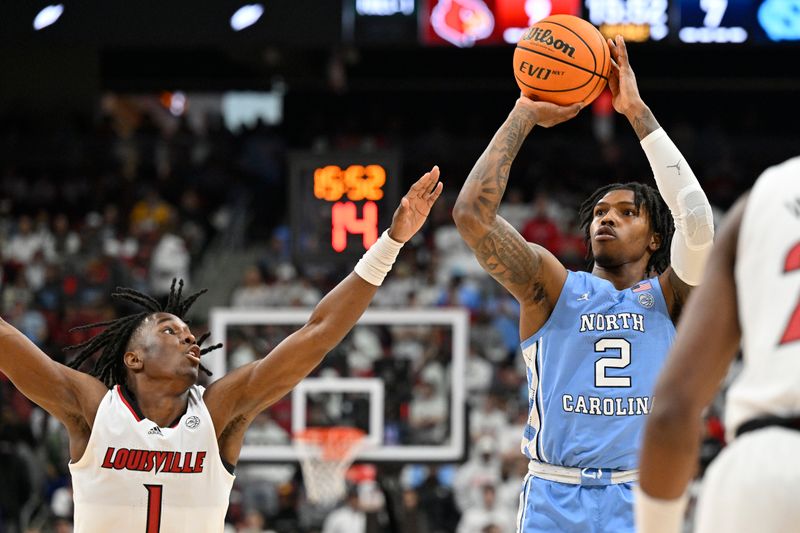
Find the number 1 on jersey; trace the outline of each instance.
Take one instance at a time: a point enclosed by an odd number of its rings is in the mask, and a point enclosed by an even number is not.
[[[795,308],[785,329],[779,344],[781,345],[791,342],[800,340],[800,298]],[[800,241],[789,250],[786,257],[784,267],[784,274],[800,270]]]
[[[152,485],[144,484],[148,494],[147,516],[146,529],[146,533],[160,533],[160,525],[162,502],[162,485]]]

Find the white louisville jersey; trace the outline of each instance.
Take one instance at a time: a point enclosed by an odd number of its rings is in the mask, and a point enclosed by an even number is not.
[[[74,498],[74,532],[79,533],[222,533],[234,476],[222,464],[212,419],[202,399],[204,389],[198,385],[190,387],[187,411],[170,427],[162,427],[138,414],[133,399],[116,385],[100,402],[86,450],[80,460],[70,465]]]
[[[735,272],[744,361],[743,369],[728,391],[725,418],[730,440],[741,424],[751,419],[766,416],[800,416],[800,156],[766,170],[757,181],[748,198],[739,233]]]

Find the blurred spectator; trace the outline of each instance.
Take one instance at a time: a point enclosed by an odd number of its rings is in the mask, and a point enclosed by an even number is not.
[[[549,213],[549,204],[548,199],[545,195],[539,194],[534,201],[533,217],[526,221],[522,230],[522,235],[527,241],[540,245],[558,257],[561,250],[561,234],[557,222]]]
[[[483,398],[483,393],[487,392],[492,384],[493,374],[493,367],[491,363],[486,360],[474,346],[470,346],[469,352],[465,368],[465,386],[467,394],[467,401],[473,405]]]
[[[274,533],[274,530],[270,529],[265,529],[265,518],[259,511],[251,511],[245,514],[243,523],[236,529],[237,533]]]
[[[58,213],[53,219],[53,230],[51,238],[52,246],[49,248],[52,252],[52,257],[48,258],[49,261],[59,261],[70,262],[79,253],[81,245],[81,240],[77,233],[70,228],[68,217],[62,213]]]
[[[494,486],[500,481],[501,465],[500,460],[495,453],[495,442],[492,437],[484,436],[476,442],[471,458],[458,468],[453,485],[456,504],[463,513],[472,506],[479,505],[482,500],[480,492],[482,487],[486,485]]]
[[[360,507],[357,487],[349,487],[344,504],[332,512],[325,518],[322,529],[322,533],[366,533],[366,514]]]
[[[502,431],[508,424],[508,415],[503,401],[497,394],[490,393],[482,397],[482,405],[479,406],[470,413],[470,436],[473,442],[477,442],[483,438],[488,438],[493,440],[495,450],[499,447],[500,443],[496,441],[500,436]]]
[[[414,489],[407,488],[402,491],[402,507],[397,515],[400,522],[399,533],[428,533],[431,531],[429,526],[427,514],[424,510],[420,508],[419,495]]]
[[[137,233],[143,231],[153,231],[165,228],[173,219],[174,211],[171,205],[164,200],[156,189],[150,187],[146,189],[142,199],[137,202],[133,207],[130,214],[130,221],[133,231]]]
[[[39,233],[34,232],[33,223],[29,216],[23,215],[18,220],[16,233],[12,236],[5,248],[4,253],[6,259],[22,265],[26,265],[31,262],[36,253],[47,254],[47,240]]]
[[[271,291],[269,287],[264,281],[261,271],[257,266],[251,265],[244,270],[241,283],[234,291],[231,298],[231,306],[241,308],[261,308],[266,307],[270,304]]]
[[[35,344],[40,347],[43,347],[48,337],[48,328],[46,320],[43,314],[34,308],[30,308],[28,303],[23,300],[18,300],[13,303],[13,307],[7,311],[8,322],[16,328]]]
[[[521,232],[527,221],[532,217],[534,209],[524,201],[524,196],[521,189],[514,187],[509,187],[504,196],[503,201],[498,211],[499,215],[513,226],[516,230]]]
[[[480,503],[467,509],[463,514],[457,528],[456,533],[483,533],[486,529],[497,528],[497,531],[513,531],[514,527],[514,517],[506,507],[497,504],[495,486],[491,484],[486,484],[481,487],[481,493],[482,497]]]
[[[447,401],[444,395],[436,392],[436,382],[423,380],[414,387],[409,412],[409,424],[412,430],[412,440],[417,444],[439,444],[443,442],[447,432]]]
[[[114,204],[107,204],[104,209],[103,214],[103,225],[100,234],[103,252],[110,257],[118,258],[127,261],[132,260],[138,252],[139,244],[134,237],[123,232],[119,215],[119,208]]]
[[[173,279],[182,279],[187,287],[191,285],[190,280],[190,266],[191,259],[183,239],[179,236],[166,230],[161,236],[153,250],[150,265],[150,285],[155,296],[168,295]]]

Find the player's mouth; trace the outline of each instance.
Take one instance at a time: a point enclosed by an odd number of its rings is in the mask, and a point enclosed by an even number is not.
[[[607,226],[602,226],[595,232],[594,239],[598,241],[603,241],[612,240],[617,238],[615,231],[611,227]]]
[[[199,365],[200,363],[200,349],[198,345],[193,345],[185,354],[190,360]]]

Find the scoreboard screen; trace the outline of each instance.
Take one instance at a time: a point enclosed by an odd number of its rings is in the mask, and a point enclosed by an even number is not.
[[[498,45],[517,42],[525,31],[535,22],[552,14],[567,14],[581,16],[581,0],[427,0],[427,5],[421,10],[420,31],[421,43],[431,45],[451,45],[459,47],[471,47],[477,45]]]
[[[604,36],[611,38],[620,33],[629,42],[660,42],[672,44],[733,43],[745,43],[800,42],[800,0],[418,0],[419,39],[422,44],[464,47],[516,43],[527,28],[539,20],[552,14],[569,14],[579,16],[593,23]]]
[[[685,43],[742,43],[747,42],[762,43],[800,40],[800,1],[794,0],[680,0],[679,5],[679,19],[677,35],[679,41]]]
[[[328,154],[312,152],[293,152],[289,158],[292,241],[293,255],[298,258],[331,262],[350,261],[359,256],[375,242],[383,229],[387,229],[399,201],[397,193],[400,180],[398,157],[394,152],[348,153],[337,152]]]
[[[661,41],[669,36],[669,0],[585,0],[586,13],[585,17],[596,26],[606,38],[612,38],[617,35],[621,35],[628,41],[634,42],[653,41]]]

